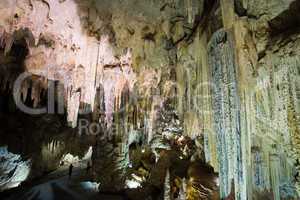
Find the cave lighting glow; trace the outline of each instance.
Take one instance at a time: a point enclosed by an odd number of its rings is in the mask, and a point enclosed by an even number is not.
[[[0,191],[11,188],[18,187],[21,183],[27,179],[30,173],[31,167],[31,162],[32,161],[28,160],[27,161],[22,159],[21,155],[15,154],[12,153],[8,151],[7,147],[0,147],[0,161],[1,159],[0,166],[0,171],[2,175],[1,174],[0,181]]]
[[[87,181],[85,182],[81,182],[80,185],[83,189],[87,191],[92,191],[96,192],[100,191],[98,190],[100,183]]]
[[[126,180],[126,182],[125,183],[127,188],[132,189],[140,188],[141,186],[142,185],[138,182],[134,180]]]

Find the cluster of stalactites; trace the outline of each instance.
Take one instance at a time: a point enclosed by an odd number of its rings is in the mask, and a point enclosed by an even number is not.
[[[112,119],[112,113],[121,106],[122,91],[132,89],[135,81],[135,76],[131,67],[131,51],[129,50],[123,55],[117,58],[110,43],[110,38],[107,36],[102,36],[99,41],[95,37],[91,37],[86,31],[82,29],[81,18],[77,3],[73,0],[69,0],[64,2],[54,1],[28,1],[9,2],[3,7],[4,4],[0,4],[0,14],[4,15],[6,19],[0,19],[0,47],[5,55],[10,52],[12,47],[15,42],[21,39],[25,41],[28,49],[28,54],[24,61],[24,70],[40,78],[23,83],[21,91],[24,101],[27,96],[29,87],[30,88],[35,107],[39,104],[41,91],[48,90],[47,80],[57,81],[64,86],[62,94],[66,104],[67,118],[73,128],[77,125],[77,119],[80,104],[89,105],[91,112],[94,109],[96,92],[99,87],[104,88],[105,110],[107,123],[111,125]],[[11,91],[15,81],[22,71],[16,73],[9,71],[1,79],[5,86],[9,83]],[[60,10],[67,10],[70,12],[57,12]],[[5,69],[1,62],[1,71]],[[40,80],[44,80],[42,84]]]
[[[68,121],[72,122],[73,128],[76,124],[80,102],[90,105],[91,111],[93,111],[96,97],[97,89],[101,87],[104,91],[104,105],[107,125],[110,126],[113,120],[112,117],[114,112],[121,108],[122,99],[122,95],[124,92],[132,90],[135,82],[135,75],[131,67],[131,51],[127,50],[126,54],[122,56],[120,60],[116,59],[110,46],[109,43],[108,37],[103,37],[96,51],[97,53],[96,63],[90,65],[90,68],[77,73],[77,75],[73,76],[73,82],[76,86],[81,79],[81,83],[74,88],[74,85],[70,85],[67,90],[68,108]],[[80,77],[83,73],[85,76]],[[101,104],[99,101],[97,105]]]

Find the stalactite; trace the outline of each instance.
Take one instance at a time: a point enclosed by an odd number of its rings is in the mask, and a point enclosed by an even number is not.
[[[25,80],[22,84],[22,90],[21,88],[22,98],[23,102],[25,102],[27,98],[28,91],[29,87],[29,84],[27,80]]]
[[[165,142],[165,138],[189,136],[196,143],[197,151],[205,151],[205,156],[193,156],[193,160],[205,160],[213,166],[215,171],[220,173],[221,197],[231,199],[253,199],[257,193],[268,191],[277,199],[281,198],[282,192],[294,189],[289,183],[295,181],[293,171],[300,172],[299,156],[300,94],[298,48],[298,35],[285,40],[285,32],[277,33],[272,26],[284,26],[276,23],[278,18],[285,18],[286,8],[293,4],[275,0],[270,8],[264,4],[256,11],[252,8],[257,1],[240,2],[240,0],[216,1],[214,12],[210,13],[203,11],[204,7],[210,5],[209,1],[189,0],[152,0],[148,5],[141,1],[115,1],[103,0],[103,5],[109,4],[108,8],[93,1],[80,2],[75,0],[61,1],[6,1],[8,5],[4,9],[0,8],[0,14],[4,13],[0,28],[1,78],[1,90],[11,90],[17,76],[11,65],[5,65],[15,47],[21,42],[28,50],[21,71],[31,72],[33,76],[22,84],[21,93],[24,101],[31,98],[34,107],[39,107],[41,92],[48,89],[39,77],[64,85],[59,93],[66,102],[67,119],[71,127],[76,127],[80,107],[85,111],[92,111],[92,120],[108,126],[100,132],[113,137],[102,141],[98,137],[94,155],[95,166],[93,170],[108,191],[115,182],[117,190],[122,188],[124,174],[129,161],[128,156],[129,142],[134,132],[139,134],[143,145],[149,145],[158,163],[162,156],[158,149],[169,151],[172,147]],[[45,160],[56,154],[60,147],[54,139],[42,146]],[[207,198],[207,188],[200,184],[194,189],[201,192],[202,198]],[[247,16],[238,16],[235,9],[241,14],[240,5],[245,6]],[[188,157],[188,144],[181,149],[183,156]],[[199,27],[205,17],[207,24],[205,30]],[[142,7],[142,15],[133,15],[140,6]],[[170,97],[173,92],[177,99],[169,103]],[[252,27],[252,22],[257,26],[263,24],[262,30],[255,30],[261,27]],[[295,178],[299,190],[299,174]],[[128,8],[134,17],[126,15]],[[222,26],[227,29],[214,32]],[[169,169],[165,178],[171,178]],[[269,15],[274,6],[276,12]],[[206,43],[212,35],[210,45]],[[159,15],[163,17],[158,20],[154,19]],[[283,16],[275,16],[284,11]],[[172,117],[165,114],[167,110]],[[178,112],[174,111],[175,104]]]
[[[6,33],[4,28],[0,26],[0,48],[3,48],[4,49],[6,44],[6,40],[5,42],[6,37]]]
[[[70,121],[70,126],[74,128],[77,126],[77,120],[79,108],[80,100],[81,93],[75,91],[75,92],[70,89],[68,89],[68,93],[67,108],[68,117],[67,119],[69,123]]]
[[[10,51],[14,42],[14,37],[11,35],[7,40],[6,38],[5,44],[4,55],[7,55]]]
[[[88,30],[84,30],[81,25],[82,20],[78,14],[79,10],[78,3],[72,0],[61,3],[55,1],[45,2],[33,1],[31,5],[32,9],[25,9],[30,5],[25,1],[15,2],[12,8],[18,7],[22,7],[22,14],[16,18],[12,14],[13,24],[1,24],[0,29],[0,46],[4,48],[4,54],[8,54],[11,50],[12,46],[16,40],[23,38],[26,42],[29,54],[25,61],[25,66],[26,70],[36,76],[42,76],[49,80],[58,81],[64,85],[67,103],[68,119],[71,123],[73,128],[77,123],[77,116],[80,102],[89,105],[90,111],[94,110],[96,90],[102,85],[105,91],[105,108],[107,123],[112,124],[112,113],[121,107],[121,95],[123,90],[132,89],[134,84],[135,76],[132,70],[131,51],[127,50],[120,58],[116,58],[116,53],[111,44],[111,35],[102,35],[98,41],[95,37],[89,35]],[[34,102],[34,108],[41,102],[39,97],[41,90],[40,85],[33,85],[32,88],[31,98]],[[25,100],[27,95],[26,88],[26,84],[22,89],[23,99]],[[14,82],[9,79],[5,79],[3,87]],[[63,10],[67,9],[72,11],[65,13],[57,13],[58,8]],[[34,42],[30,42],[33,38]],[[109,74],[107,78],[105,74]],[[80,91],[80,96],[77,90]],[[9,32],[7,28],[10,27]]]
[[[273,153],[274,154],[270,154],[270,172],[271,183],[274,196],[274,200],[280,200],[279,185],[279,169],[278,171],[279,162],[278,155]]]
[[[233,50],[232,47],[231,35],[222,29],[214,34],[209,45],[209,61],[212,68],[212,77],[214,85],[212,93],[213,94],[214,126],[217,136],[217,143],[220,178],[220,187],[221,197],[224,198],[230,194],[231,188],[231,181],[234,180],[235,186],[235,193],[237,198],[240,199],[240,192],[239,188],[245,183],[241,178],[243,172],[241,168],[241,154],[240,150],[241,146],[239,113],[237,88],[236,75]]]
[[[41,91],[40,84],[39,80],[34,80],[32,84],[31,91],[31,98],[33,101],[33,106],[35,109],[38,105],[40,101],[40,95]]]
[[[253,185],[253,189],[262,191],[265,190],[271,190],[275,199],[280,199],[284,195],[291,195],[289,194],[284,194],[279,191],[285,191],[284,186],[281,186],[281,182],[285,184],[293,181],[293,163],[297,162],[296,156],[293,155],[294,151],[297,146],[297,139],[293,138],[293,134],[297,132],[297,123],[293,124],[294,115],[294,97],[293,93],[297,77],[297,57],[275,57],[269,54],[266,58],[267,65],[263,65],[258,71],[259,75],[257,85],[255,105],[256,125],[256,137],[260,137],[266,133],[267,137],[262,138],[260,144],[258,144],[260,150],[259,154],[265,155],[261,157],[261,162],[257,167],[261,168],[261,172],[257,177],[260,181],[259,187]],[[277,150],[274,153],[273,146],[277,146]],[[273,159],[269,162],[269,154]],[[272,95],[270,95],[270,91],[272,91]],[[272,130],[271,132],[265,130]]]

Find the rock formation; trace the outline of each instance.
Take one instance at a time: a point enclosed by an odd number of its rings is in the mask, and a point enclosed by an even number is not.
[[[100,183],[99,190],[106,192],[123,192],[133,199],[235,199],[239,200],[254,199],[298,199],[300,195],[300,50],[300,0],[294,0],[121,0],[0,0],[0,115],[7,124],[0,132],[0,144],[17,153],[31,159],[33,169],[41,168],[48,172],[57,168],[63,155],[72,152],[83,156],[89,146],[93,146],[92,164],[92,178]],[[8,122],[13,120],[14,115],[22,118],[19,129]],[[17,149],[11,138],[17,138],[26,148]],[[26,137],[33,138],[39,148],[28,147],[25,143],[31,143]],[[15,132],[14,136],[5,136],[8,131]],[[31,177],[42,176],[41,171]],[[38,122],[31,126],[26,123]]]

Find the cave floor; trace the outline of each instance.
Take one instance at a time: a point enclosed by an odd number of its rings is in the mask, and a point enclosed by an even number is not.
[[[47,200],[68,200],[72,199],[76,200],[87,199],[91,199],[120,200],[124,199],[121,195],[107,194],[102,194],[98,193],[96,189],[96,185],[88,181],[88,177],[84,163],[79,163],[74,165],[72,176],[69,180],[68,171],[68,166],[64,166],[42,178],[31,183],[11,190],[7,192],[3,195],[0,192],[0,197],[6,200],[17,200],[21,199],[26,200],[36,200],[40,199]]]

